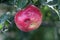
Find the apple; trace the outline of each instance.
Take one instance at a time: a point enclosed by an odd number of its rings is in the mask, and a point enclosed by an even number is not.
[[[20,29],[22,31],[27,32],[32,31],[38,28],[39,28],[40,24],[41,26],[42,20],[42,14],[40,10],[38,10],[40,9],[33,5],[28,5],[27,7],[23,9],[18,11],[15,16],[14,19],[16,25],[18,29]]]

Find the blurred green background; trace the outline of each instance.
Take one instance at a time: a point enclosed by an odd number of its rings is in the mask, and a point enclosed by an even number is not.
[[[0,40],[60,40],[60,0],[0,0]],[[39,8],[43,15],[43,20],[41,21],[43,21],[40,27],[36,30],[29,32],[23,32],[19,30],[16,26],[14,22],[14,16],[17,11],[23,9],[28,5],[31,4],[32,4]]]

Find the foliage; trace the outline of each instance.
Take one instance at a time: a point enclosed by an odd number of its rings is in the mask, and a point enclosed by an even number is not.
[[[60,11],[60,0],[53,0],[49,1],[43,0],[0,0],[0,4],[4,5],[2,4],[6,5],[8,5],[3,7],[3,5],[1,10],[1,8],[0,7],[1,11],[2,9],[4,10],[4,7],[5,8],[6,8],[5,11],[6,10],[3,14],[2,13],[0,13],[1,14],[2,14],[2,15],[0,17],[0,32],[2,32],[4,36],[6,36],[4,40],[60,40],[59,36],[60,38],[60,32],[59,34],[60,30],[60,24],[59,26],[60,22],[60,13],[59,15]],[[29,32],[26,33],[21,31],[17,28],[16,27],[15,23],[14,22],[14,16],[18,10],[24,9],[27,5],[30,5],[28,4],[33,4],[41,10],[43,15],[43,21],[39,29]],[[7,29],[9,30],[6,30]]]

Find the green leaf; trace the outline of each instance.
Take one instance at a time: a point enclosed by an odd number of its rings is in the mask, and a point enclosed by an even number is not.
[[[35,3],[39,0],[33,0],[34,4]]]
[[[60,0],[58,0],[58,5],[59,17],[59,21],[60,19]]]
[[[45,31],[44,36],[44,40],[54,40],[54,34],[53,36],[54,32],[54,28],[52,27],[48,27],[50,28],[47,28],[43,31]]]
[[[16,0],[6,0],[3,2],[9,5],[14,5],[16,2]]]
[[[2,26],[4,25],[0,24],[0,30],[4,27]]]
[[[0,18],[0,29],[4,26],[5,22],[10,18],[10,15],[6,13],[4,13]]]
[[[23,8],[28,2],[28,0],[18,0],[16,4],[18,8]]]

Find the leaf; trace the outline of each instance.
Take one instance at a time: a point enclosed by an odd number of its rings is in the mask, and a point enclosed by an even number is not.
[[[0,21],[1,23],[7,20],[9,17],[8,15],[4,13],[0,18]]]
[[[10,5],[14,5],[16,2],[16,0],[4,0],[3,3]]]
[[[47,27],[49,28],[45,28],[44,33],[44,40],[54,40],[54,34],[53,36],[54,32],[54,28],[52,27]]]
[[[16,5],[17,5],[18,8],[23,8],[28,2],[28,0],[18,0]]]
[[[10,15],[9,15],[5,13],[0,17],[0,29],[2,29],[6,21],[9,19]]]
[[[60,19],[60,0],[58,0],[58,5],[59,17],[59,21]]]
[[[33,0],[34,4],[35,3],[39,0]]]
[[[0,24],[0,30],[4,27],[2,26],[4,25]]]

